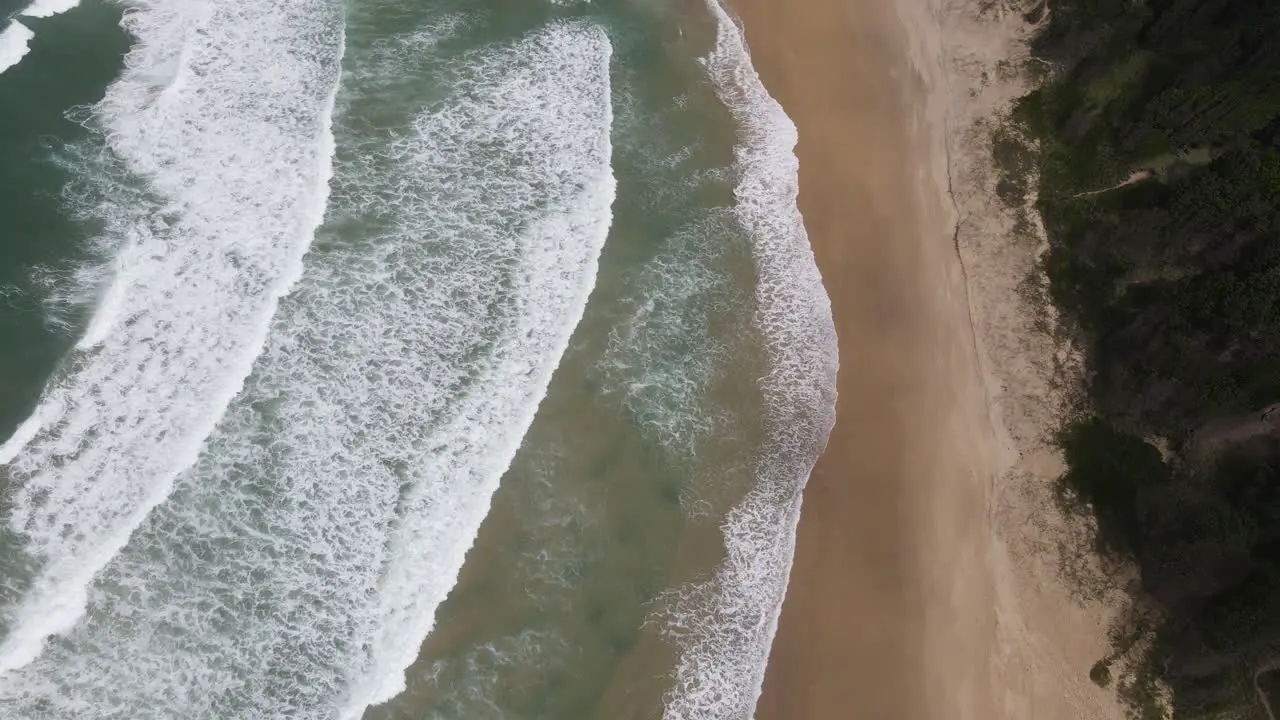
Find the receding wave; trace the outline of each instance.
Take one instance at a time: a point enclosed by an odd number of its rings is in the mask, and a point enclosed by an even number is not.
[[[292,3],[184,2],[132,4],[123,22],[136,42],[126,59],[126,69],[89,116],[95,139],[79,149],[81,182],[134,190],[88,194],[93,204],[73,208],[103,228],[97,241],[110,255],[92,320],[30,417],[0,449],[1,473],[7,486],[4,544],[15,549],[7,558],[0,605],[6,633],[0,647],[0,673],[22,667],[38,657],[48,637],[67,632],[85,612],[90,581],[121,549],[152,508],[169,494],[176,476],[195,461],[201,445],[248,374],[278,301],[300,274],[302,258],[323,215],[332,145],[329,124],[342,49],[341,6],[326,0],[301,0]]]
[[[367,706],[395,695],[457,573],[584,309],[611,218],[614,183],[610,163],[609,41],[601,30],[582,23],[554,23],[517,41],[485,47],[432,66],[439,84],[416,105],[386,71],[421,77],[434,30],[420,28],[347,50],[350,68],[376,59],[384,72],[345,72],[335,129],[337,153],[327,221],[307,259],[305,276],[280,306],[252,375],[169,500],[154,510],[90,590],[90,614],[35,661],[0,682],[0,706],[22,717],[357,717]]]
[[[680,651],[673,690],[667,695],[665,715],[669,720],[725,720],[751,717],[760,691],[793,556],[801,492],[834,424],[837,348],[830,307],[796,203],[798,189],[795,128],[777,102],[769,96],[752,67],[740,29],[722,6],[713,0],[708,5],[718,21],[716,46],[705,62],[721,100],[729,107],[741,136],[734,155],[739,181],[735,188],[735,214],[752,245],[756,274],[755,322],[765,337],[770,373],[760,381],[764,404],[765,443],[754,460],[756,483],[722,523],[727,556],[709,580],[682,587],[673,593],[668,628]]]

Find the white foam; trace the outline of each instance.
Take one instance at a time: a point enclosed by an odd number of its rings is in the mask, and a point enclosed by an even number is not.
[[[453,586],[493,494],[531,421],[586,304],[609,225],[614,183],[610,163],[609,42],[602,30],[582,23],[555,23],[509,46],[470,53],[447,67],[450,84],[409,115],[412,124],[370,138],[365,112],[385,122],[384,102],[406,103],[406,95],[382,98],[383,80],[349,73],[337,130],[339,151],[328,222],[295,292],[283,301],[253,373],[193,467],[93,586],[90,615],[39,659],[0,685],[0,708],[50,707],[58,717],[78,717],[82,707],[129,717],[358,717],[368,705],[394,697],[432,624],[436,608]]]
[[[169,494],[176,476],[195,461],[199,448],[248,374],[278,301],[301,273],[301,260],[323,215],[332,145],[328,129],[342,48],[340,9],[319,0],[273,3],[214,2],[136,3],[125,13],[124,26],[137,40],[126,59],[126,70],[93,111],[107,151],[146,193],[105,193],[102,202],[80,209],[106,226],[99,243],[119,248],[104,297],[84,336],[44,394],[32,417],[0,450],[12,488],[7,526],[20,536],[34,572],[16,605],[1,608],[8,632],[0,646],[0,674],[19,668],[38,658],[49,636],[68,632],[84,613],[91,580],[121,549],[148,513]]]
[[[793,151],[797,132],[779,104],[768,94],[751,65],[741,31],[723,7],[713,0],[708,5],[718,21],[717,42],[705,63],[720,97],[730,110],[742,135],[734,156],[741,180],[735,189],[737,218],[752,242],[757,274],[756,322],[766,338],[771,371],[761,384],[766,410],[767,442],[755,464],[756,484],[723,523],[727,557],[710,580],[679,589],[667,627],[680,649],[674,687],[666,698],[665,717],[671,720],[738,720],[752,716],[760,691],[792,560],[802,489],[834,423],[837,344],[830,308],[796,203],[798,192],[798,163]]]
[[[0,34],[0,73],[18,64],[29,51],[30,40],[34,37],[34,32],[15,19]],[[36,0],[18,15],[22,17],[47,18],[67,11],[79,5],[79,0]]]
[[[18,64],[29,51],[29,42],[34,37],[34,33],[22,23],[14,20],[0,34],[0,73]]]
[[[36,0],[20,13],[21,16],[39,18],[45,18],[60,14],[74,8],[79,4],[80,0]]]
[[[443,350],[446,358],[432,358],[430,382],[418,385],[424,402],[439,408],[444,431],[431,439],[439,446],[417,455],[421,471],[406,497],[382,582],[371,664],[354,682],[346,709],[353,717],[367,705],[389,699],[404,689],[403,675],[432,626],[436,607],[452,588],[499,481],[514,456],[584,309],[595,280],[598,258],[609,230],[615,185],[610,160],[609,40],[599,27],[555,24],[518,46],[514,55],[486,62],[469,101],[418,118],[419,145],[410,151],[419,172],[432,172],[438,193],[463,195],[453,217],[442,218],[439,202],[420,203],[401,227],[415,235],[428,218],[448,223],[440,239],[447,243],[471,237],[462,257],[443,258],[418,269],[421,284],[431,287],[433,297],[414,314],[421,319],[416,331],[431,337],[428,358]],[[465,389],[451,403],[439,394],[441,376],[466,369]],[[475,167],[492,168],[494,174],[474,182]],[[500,298],[510,305],[495,318],[491,304]],[[500,163],[488,155],[500,147]],[[428,298],[405,298],[415,305]],[[393,382],[386,389],[403,393]]]

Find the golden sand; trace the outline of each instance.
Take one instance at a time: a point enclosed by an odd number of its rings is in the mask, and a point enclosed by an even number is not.
[[[1023,289],[1043,248],[1015,238],[1011,209],[997,205],[992,190],[988,130],[1026,84],[1018,72],[997,76],[1024,52],[1028,27],[1011,0],[1005,2],[904,0],[734,0],[759,76],[798,126],[801,211],[833,304],[841,355],[837,426],[805,492],[795,563],[757,714],[759,720],[1120,718],[1112,694],[1087,683],[1088,667],[1106,651],[1105,629],[1115,602],[1080,600],[1060,571],[1062,556],[1087,535],[1050,501],[1052,483],[1062,467],[1050,440],[1073,369],[1051,337],[1035,330],[1036,318]]]

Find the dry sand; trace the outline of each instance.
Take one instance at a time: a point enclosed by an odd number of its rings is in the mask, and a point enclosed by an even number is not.
[[[760,76],[799,128],[800,207],[832,300],[841,351],[837,426],[806,490],[795,563],[757,715],[760,720],[939,718],[1079,720],[1123,717],[1112,694],[1089,683],[1088,670],[1107,650],[1106,631],[1119,597],[1078,592],[1104,580],[1084,549],[1089,529],[1058,511],[1050,489],[1062,466],[1049,438],[1067,404],[1076,371],[1072,352],[1055,340],[1035,265],[1043,246],[1034,232],[1013,232],[1015,212],[995,198],[989,131],[1026,84],[1021,69],[1029,27],[1013,3],[988,0],[733,0]]]

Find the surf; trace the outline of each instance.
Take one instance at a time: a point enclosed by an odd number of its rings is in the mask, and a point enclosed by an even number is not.
[[[75,348],[45,390],[33,414],[0,449],[7,490],[4,541],[17,549],[0,603],[6,633],[0,645],[0,673],[11,673],[39,658],[48,638],[69,632],[85,613],[91,580],[117,555],[151,510],[167,497],[178,474],[191,465],[261,350],[275,306],[301,273],[301,260],[323,215],[332,147],[329,126],[342,48],[341,8],[333,3],[305,2],[277,8],[249,3],[175,3],[131,4],[122,22],[134,41],[123,73],[87,115],[94,138],[63,158],[79,176],[67,198],[72,210],[102,228],[95,241],[105,261],[83,269],[67,296],[88,299],[98,306]],[[43,1],[32,6],[40,17],[67,6]]]
[[[79,0],[36,0],[21,12],[19,16],[37,18],[47,18],[71,10],[79,5]]]
[[[378,32],[375,4],[352,11],[334,129],[335,156],[327,216],[293,291],[281,301],[251,375],[164,503],[154,508],[88,589],[91,612],[33,662],[0,679],[0,707],[20,717],[120,714],[131,717],[359,717],[366,707],[396,696],[444,597],[451,589],[499,482],[529,427],[595,283],[599,255],[609,230],[615,185],[611,166],[610,43],[602,30],[587,23],[561,20],[519,37],[442,59],[429,51],[458,20]],[[407,91],[425,78],[440,79],[430,88]]]
[[[756,483],[722,521],[726,556],[710,578],[677,589],[665,619],[679,653],[671,688],[665,699],[664,717],[670,720],[713,720],[751,717],[759,697],[792,561],[803,488],[835,422],[837,343],[829,301],[798,208],[798,162],[795,155],[796,129],[779,104],[770,96],[754,70],[740,26],[718,0],[709,0],[708,7],[717,22],[715,46],[703,62],[719,98],[727,106],[739,132],[733,160],[737,176],[733,214],[750,243],[756,275],[753,323],[763,337],[770,372],[759,381],[763,402],[764,444],[752,460]]]
[[[16,65],[30,52],[30,42],[34,37],[34,31],[14,17],[10,22],[9,26],[0,32],[0,74]],[[79,4],[79,0],[36,0],[18,13],[18,17],[38,19],[48,18],[72,9]]]
[[[28,27],[16,20],[12,20],[6,28],[0,32],[0,74],[18,64],[28,53],[30,49],[29,44],[34,34]]]

